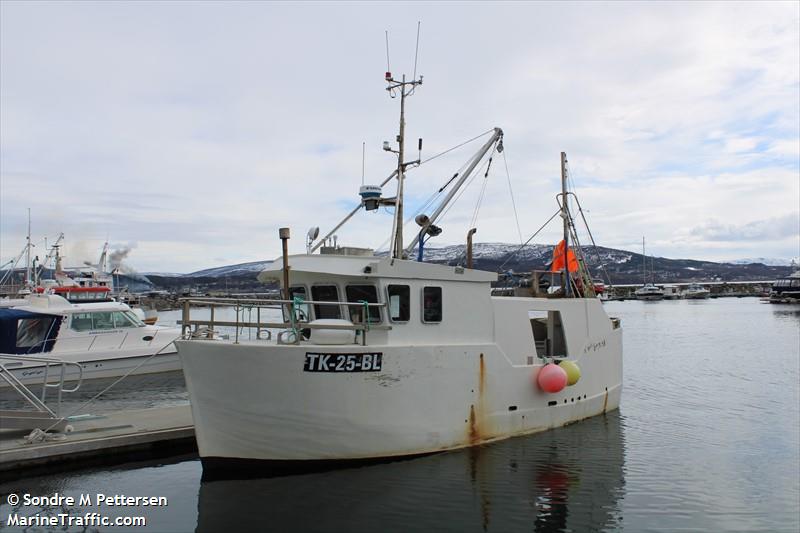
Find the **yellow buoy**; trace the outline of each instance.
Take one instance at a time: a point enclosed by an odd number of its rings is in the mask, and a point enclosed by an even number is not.
[[[581,376],[581,372],[579,367],[574,361],[564,360],[559,362],[559,366],[566,371],[567,375],[567,385],[569,386],[573,385],[578,382]]]

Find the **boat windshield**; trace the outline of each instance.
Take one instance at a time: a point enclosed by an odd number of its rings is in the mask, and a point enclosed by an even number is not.
[[[70,326],[73,331],[85,331],[115,329],[138,327],[144,327],[145,325],[132,311],[97,311],[99,312],[79,313],[73,314]]]

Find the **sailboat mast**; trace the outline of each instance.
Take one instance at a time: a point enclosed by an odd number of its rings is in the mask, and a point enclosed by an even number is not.
[[[406,92],[405,88],[406,80],[405,75],[403,75],[400,87],[400,113],[399,134],[397,138],[398,144],[398,165],[397,169],[398,187],[395,214],[395,228],[393,258],[402,259],[404,250],[403,243],[403,206],[404,164],[404,144],[405,122],[404,116]]]
[[[563,220],[564,260],[564,268],[562,277],[564,282],[564,294],[567,298],[571,296],[571,284],[569,272],[569,262],[568,258],[569,240],[569,214],[567,204],[567,172],[566,170],[567,160],[565,152],[561,152],[562,195],[562,211],[561,215]]]
[[[643,261],[643,285],[646,285],[647,281],[646,280],[646,265],[645,244],[645,238],[643,235],[642,241],[642,245],[643,253],[642,251]]]
[[[31,286],[31,223],[31,219],[30,208],[28,208],[28,219],[27,234],[26,257],[26,273],[25,282],[27,286]]]

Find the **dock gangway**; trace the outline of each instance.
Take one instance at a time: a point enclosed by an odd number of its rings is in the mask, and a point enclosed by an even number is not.
[[[0,379],[31,407],[27,409],[0,409],[0,429],[19,429],[64,432],[67,428],[67,418],[61,416],[62,393],[71,393],[79,390],[83,377],[83,367],[78,363],[62,360],[57,358],[22,355],[0,354]],[[24,367],[24,363],[36,363],[36,367],[44,370],[41,380],[41,391],[38,395],[31,389],[38,388],[39,384],[25,385],[14,373]],[[76,383],[67,389],[64,385],[69,367],[76,368],[77,378],[71,375],[70,380],[76,379]],[[47,405],[47,394],[50,389],[56,390],[55,409]]]

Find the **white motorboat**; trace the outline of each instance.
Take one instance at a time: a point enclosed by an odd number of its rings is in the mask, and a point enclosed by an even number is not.
[[[678,286],[674,285],[664,285],[662,288],[663,295],[663,299],[668,300],[672,300],[681,299],[682,295],[680,290]]]
[[[701,285],[696,283],[692,283],[683,292],[683,297],[687,299],[708,299],[710,296],[710,291]]]
[[[24,384],[41,383],[45,368],[40,361],[22,362],[17,358],[12,362],[2,362],[2,354],[20,356],[53,357],[63,361],[80,363],[83,368],[83,379],[116,377],[128,374],[144,374],[180,370],[180,361],[172,341],[180,335],[180,329],[145,325],[127,305],[112,300],[92,303],[71,303],[60,295],[43,293],[29,295],[26,299],[12,301],[15,305],[0,308],[0,363]],[[67,366],[67,381],[78,376],[74,366]],[[6,386],[6,382],[0,379],[0,387]]]
[[[384,198],[380,186],[361,186],[362,203],[326,236],[317,240],[318,230],[309,232],[308,254],[287,256],[288,227],[281,230],[285,254],[259,275],[260,282],[280,281],[285,300],[260,302],[284,307],[284,322],[275,324],[249,323],[260,332],[255,338],[226,339],[214,334],[214,327],[189,334],[189,327],[201,323],[190,319],[189,301],[184,310],[185,338],[176,342],[189,392],[199,452],[206,473],[227,475],[237,467],[302,468],[418,455],[461,448],[558,427],[618,408],[622,389],[622,333],[618,320],[609,318],[593,291],[581,298],[565,261],[565,298],[493,297],[490,290],[497,273],[422,262],[424,237],[439,234],[436,218],[489,151],[502,151],[502,130],[496,128],[431,216],[417,216],[421,230],[406,248],[403,244],[403,183],[408,165],[403,158],[403,100],[421,81],[396,81],[387,73],[389,88],[401,94],[401,123],[398,151],[385,143],[384,149],[398,154],[398,167],[384,183],[397,177],[397,196]],[[389,257],[376,257],[367,251],[333,246],[314,254],[358,209],[374,210],[380,205],[395,206]],[[560,196],[566,242],[569,236],[567,224],[572,222],[565,192]],[[266,326],[282,328],[277,335],[261,335]],[[562,183],[566,183],[566,156],[562,152]],[[235,305],[259,305],[252,301]]]
[[[643,285],[634,292],[636,299],[648,301],[659,301],[664,299],[664,289],[651,282],[647,282],[647,270],[646,266],[647,258],[645,251],[645,239],[643,236],[642,241],[643,254],[642,252],[643,264]],[[650,271],[652,276],[654,269]]]
[[[800,268],[791,274],[774,282],[770,290],[769,299],[770,303],[800,303]]]
[[[664,294],[663,290],[659,287],[651,283],[647,283],[635,291],[634,293],[637,299],[642,300],[655,301],[664,299]]]

